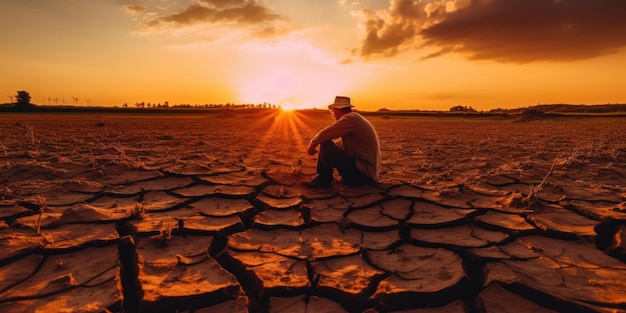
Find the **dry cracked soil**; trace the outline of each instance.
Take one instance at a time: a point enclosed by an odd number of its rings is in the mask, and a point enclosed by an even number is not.
[[[305,154],[306,141],[331,119],[322,113],[247,113],[243,111],[190,116],[90,115],[45,115],[11,114],[0,117],[0,312],[428,312],[626,312],[626,130],[621,119],[607,117],[559,119],[521,122],[496,118],[368,116],[381,138],[384,170],[377,185],[355,188],[335,183],[328,189],[315,190],[303,188],[300,182],[314,177],[315,158]]]

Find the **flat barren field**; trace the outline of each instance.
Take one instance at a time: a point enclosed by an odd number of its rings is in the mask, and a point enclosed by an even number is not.
[[[334,183],[330,189],[304,189],[300,183],[315,176],[315,157],[305,153],[309,138],[333,120],[326,112],[241,111],[191,115],[69,114],[0,114],[0,312],[419,312],[626,312],[626,119],[612,116],[521,119],[494,116],[476,118],[450,115],[434,117],[367,116],[377,130],[382,144],[383,172],[377,185],[356,188]]]

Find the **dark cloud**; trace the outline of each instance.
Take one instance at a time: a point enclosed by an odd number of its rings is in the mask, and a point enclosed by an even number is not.
[[[366,33],[360,51],[361,56],[379,55],[388,56],[393,56],[405,45],[413,40],[419,31],[420,21],[426,17],[422,5],[416,2],[409,0],[391,0],[390,8],[385,16],[374,14],[366,10],[361,11],[362,23]]]
[[[168,22],[187,25],[203,22],[207,22],[213,20],[215,15],[218,11],[216,9],[210,8],[197,4],[193,4],[182,12],[163,17],[158,20],[164,22]]]
[[[281,16],[271,13],[269,9],[259,5],[255,1],[233,0],[203,0],[190,6],[181,12],[161,17],[150,24],[153,26],[160,25],[164,23],[185,26],[201,23],[232,22],[243,24],[258,24],[283,19]]]
[[[414,0],[391,0],[389,9],[382,14],[373,14],[369,12],[362,13],[362,25],[366,32],[360,51],[361,56],[368,57],[373,55],[388,56],[416,46],[435,48],[439,51],[425,57],[435,57],[449,53],[460,53],[471,59],[483,59],[519,63],[543,60],[556,61],[570,61],[591,58],[617,52],[626,46],[626,1],[619,0],[444,0],[427,2]]]

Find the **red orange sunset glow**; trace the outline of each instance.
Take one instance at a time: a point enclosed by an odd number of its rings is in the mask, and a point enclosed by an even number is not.
[[[55,1],[51,0],[0,1],[0,57],[3,61],[0,88],[6,103],[19,90],[28,90],[35,104],[46,105],[64,104],[115,106],[140,102],[182,104],[243,103],[270,103],[288,109],[324,107],[337,95],[349,95],[360,110],[376,110],[380,108],[443,110],[455,105],[467,105],[482,110],[500,107],[519,107],[545,103],[597,104],[626,102],[621,69],[626,62],[626,2],[614,0],[575,1],[571,0],[373,0],[366,1],[208,0],[163,1],[149,0]]]

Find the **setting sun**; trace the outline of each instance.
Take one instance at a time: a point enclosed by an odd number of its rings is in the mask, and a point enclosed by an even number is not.
[[[294,110],[298,109],[298,108],[295,104],[290,101],[285,101],[281,103],[280,102],[279,106],[282,111],[286,112],[290,112]]]

